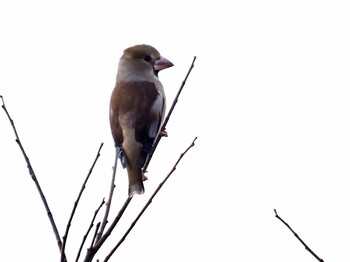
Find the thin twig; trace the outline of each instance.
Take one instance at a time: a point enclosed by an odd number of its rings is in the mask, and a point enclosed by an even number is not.
[[[151,203],[153,199],[159,191],[164,184],[175,170],[178,164],[186,153],[195,145],[194,143],[197,138],[198,137],[195,137],[191,144],[180,156],[175,164],[172,169],[162,182],[161,182],[148,201],[136,218],[131,224],[127,231],[126,232],[117,244],[111,251],[107,256],[103,262],[107,262],[116,250],[123,242],[140,218],[147,208]]]
[[[115,187],[115,180],[117,167],[118,159],[118,152],[116,152],[115,162],[113,168],[112,178],[110,186],[110,190],[108,200],[106,204],[106,208],[103,220],[99,231],[96,237],[96,242],[100,240],[103,234],[105,228],[108,222],[108,218],[112,200]]]
[[[287,226],[287,227],[301,243],[302,243],[306,250],[308,250],[318,261],[323,262],[324,262],[323,259],[319,258],[304,242],[292,228],[278,215],[276,209],[274,209],[275,214],[276,218],[278,218],[281,222]]]
[[[81,197],[83,192],[85,188],[89,178],[96,163],[100,155],[100,152],[102,148],[103,144],[102,142],[92,165],[84,181],[77,198],[75,202],[69,219],[66,227],[65,234],[63,237],[63,242],[61,252],[61,262],[64,262],[64,258],[65,248],[67,240],[70,227],[76,210]]]
[[[97,210],[95,212],[89,227],[85,235],[84,236],[81,244],[75,261],[77,262],[79,259],[81,252],[81,251],[90,232],[94,224],[95,219],[98,213],[101,208],[105,203],[104,197],[103,199]],[[99,227],[98,225],[97,229]],[[98,224],[100,224],[99,222]]]
[[[29,159],[19,138],[13,119],[11,118],[4,101],[3,96],[0,96],[0,97],[2,101],[2,107],[6,114],[10,122],[16,137],[16,142],[20,148],[21,151],[25,159],[29,173],[34,182],[39,193],[41,199],[44,205],[46,211],[57,241],[60,252],[62,247],[62,242],[56,225],[51,211],[45,196],[38,181],[32,166]],[[63,255],[64,261],[66,261],[64,253]]]
[[[194,63],[196,59],[196,56],[194,56],[193,60],[189,69],[181,85],[169,111],[162,125],[161,130],[165,132],[166,126],[175,107],[178,101],[178,99],[182,91],[191,72],[194,66]],[[154,153],[162,136],[159,134],[153,144],[152,149],[148,156],[147,157],[144,165],[142,170],[145,174],[147,169],[147,168]]]

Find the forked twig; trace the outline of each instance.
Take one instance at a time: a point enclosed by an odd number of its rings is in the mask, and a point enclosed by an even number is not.
[[[178,101],[178,99],[182,91],[191,72],[194,66],[194,63],[196,59],[196,56],[194,56],[193,60],[189,69],[180,87],[176,96],[175,97],[171,107],[165,119],[164,118],[164,122],[162,125],[161,130],[165,132],[166,126],[176,105]],[[142,170],[145,174],[147,169],[147,168],[156,148],[158,145],[162,136],[159,134],[153,144],[152,149],[150,153],[147,157],[144,165]]]
[[[96,239],[96,237],[98,233],[99,228],[101,224],[101,222],[99,222],[96,226],[95,232],[91,242],[90,248],[94,246],[93,245]]]
[[[111,251],[105,259],[104,262],[107,262],[116,250],[123,242],[140,218],[147,208],[151,203],[153,199],[159,191],[164,184],[175,170],[178,164],[186,153],[195,145],[194,143],[197,138],[198,137],[195,137],[191,144],[180,156],[175,164],[172,169],[162,182],[159,185],[147,202],[136,218],[131,224],[127,231],[126,232],[117,244]]]
[[[284,225],[285,223],[285,225],[303,245],[307,251],[308,250],[318,261],[323,262],[324,262],[323,259],[319,258],[305,243],[298,235],[289,225],[289,224],[284,221],[277,213],[276,209],[274,209],[275,214],[276,218],[278,218]]]
[[[105,200],[103,199],[97,210],[95,212],[89,227],[85,235],[84,236],[78,252],[75,261],[78,262],[81,252],[81,251],[90,232],[94,224],[95,219],[98,213],[101,208],[105,203]],[[101,223],[98,223],[98,226],[95,228],[99,228],[99,224]]]
[[[30,175],[35,184],[38,191],[41,199],[43,203],[53,230],[57,241],[60,252],[62,247],[62,242],[56,225],[51,211],[45,196],[38,181],[32,166],[29,159],[19,138],[13,119],[11,118],[4,101],[3,96],[0,96],[0,97],[2,101],[2,107],[6,114],[10,122],[16,137],[16,142],[20,148],[21,152],[24,157],[27,164],[27,166]],[[63,254],[64,259],[65,259],[65,255]]]
[[[93,258],[96,253],[107,239],[119,221],[124,212],[129,204],[132,198],[130,198],[128,197],[123,206],[114,220],[103,236],[96,242],[94,246],[88,249],[87,252],[84,262],[91,262]]]
[[[96,163],[100,155],[100,151],[101,151],[103,144],[102,142],[92,165],[84,181],[77,198],[74,204],[71,214],[66,227],[65,234],[63,237],[63,242],[61,252],[61,262],[62,262],[66,261],[64,260],[65,248],[67,240],[70,227],[76,210],[81,197],[83,192],[85,188],[89,178]]]

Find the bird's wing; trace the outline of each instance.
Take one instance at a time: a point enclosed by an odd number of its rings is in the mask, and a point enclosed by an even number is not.
[[[165,106],[164,97],[158,93],[156,86],[153,82],[143,81],[135,81],[131,82],[118,82],[113,92],[111,100],[110,119],[113,136],[117,147],[121,147],[123,140],[123,135],[122,128],[130,128],[134,130],[135,140],[143,145],[141,161],[143,163],[147,155],[150,151],[155,138],[159,131],[161,124]]]

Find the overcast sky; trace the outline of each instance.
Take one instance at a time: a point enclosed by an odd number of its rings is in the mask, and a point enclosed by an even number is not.
[[[107,197],[114,158],[114,148],[108,120],[109,98],[114,86],[118,60],[125,48],[143,43],[152,45],[176,66],[161,72],[159,76],[165,88],[169,107],[188,70],[193,58],[197,56],[195,65],[167,127],[169,137],[162,139],[149,168],[145,195],[135,197],[112,236],[96,258],[101,259],[117,242],[155,189],[193,139],[199,137],[194,145],[110,261],[145,261],[316,261],[279,220],[274,217],[274,208],[324,261],[349,261],[350,212],[349,208],[350,102],[350,6],[348,1],[189,1],[182,3],[178,1],[17,1],[0,1],[0,90],[49,203],[59,230],[62,235],[81,185],[94,159],[100,143],[104,142],[100,157],[86,188],[72,225],[67,247],[68,261],[74,261],[77,249],[94,213],[103,197]],[[57,244],[42,203],[15,140],[15,136],[5,113],[0,111],[0,129],[1,261],[60,261]],[[111,216],[116,214],[127,196],[127,178],[125,170],[118,169],[116,192]]]

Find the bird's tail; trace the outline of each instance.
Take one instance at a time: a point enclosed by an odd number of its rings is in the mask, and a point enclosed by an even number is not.
[[[141,181],[139,181],[133,184],[130,184],[129,182],[129,197],[133,197],[136,194],[143,194],[145,192],[143,182]]]
[[[130,131],[127,135],[124,135],[123,147],[126,159],[126,166],[128,175],[129,183],[129,198],[137,194],[143,194],[145,190],[144,190],[142,174],[140,162],[141,153],[142,149],[142,144],[137,142],[134,138],[134,136],[129,135]]]
[[[142,194],[145,192],[143,182],[141,169],[137,166],[136,167],[132,165],[128,165],[127,168],[128,177],[129,181],[129,197],[131,197],[135,195],[136,194]]]

